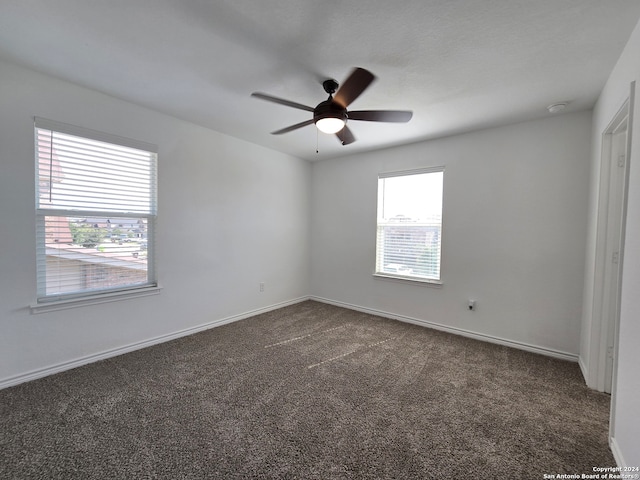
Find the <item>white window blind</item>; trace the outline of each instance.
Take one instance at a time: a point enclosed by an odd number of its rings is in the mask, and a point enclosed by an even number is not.
[[[148,144],[43,119],[35,118],[37,248],[38,302],[155,285],[153,254],[154,225],[157,212],[156,172],[157,166],[156,147]]]
[[[376,275],[387,276],[429,282],[439,282],[441,278],[442,201],[444,168],[434,168],[406,172],[392,173],[380,175],[378,181],[378,202],[376,256]]]

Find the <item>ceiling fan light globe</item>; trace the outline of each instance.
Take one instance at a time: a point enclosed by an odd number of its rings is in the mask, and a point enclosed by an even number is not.
[[[344,119],[340,118],[330,117],[319,118],[315,123],[317,128],[322,132],[328,134],[333,134],[338,132],[343,129],[346,123]]]

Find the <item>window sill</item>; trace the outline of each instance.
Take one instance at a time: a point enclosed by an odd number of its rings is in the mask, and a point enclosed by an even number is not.
[[[389,274],[375,273],[374,272],[373,276],[378,279],[398,282],[430,287],[434,287],[438,288],[442,287],[443,283],[441,280],[422,279],[404,276],[398,276]]]
[[[158,286],[150,286],[146,287],[122,291],[98,294],[69,299],[57,300],[35,304],[30,306],[30,310],[31,314],[37,314],[81,307],[99,304],[155,295],[159,294],[162,288]]]

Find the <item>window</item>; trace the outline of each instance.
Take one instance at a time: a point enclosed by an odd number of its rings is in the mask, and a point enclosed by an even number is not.
[[[443,178],[444,168],[433,168],[406,172],[401,172],[380,175],[378,181],[377,239],[375,275],[393,277],[440,284],[441,257]]]
[[[156,147],[143,143],[43,119],[35,118],[36,191],[37,293],[38,302],[59,300],[147,287],[155,286],[153,254],[154,223],[156,216]]]

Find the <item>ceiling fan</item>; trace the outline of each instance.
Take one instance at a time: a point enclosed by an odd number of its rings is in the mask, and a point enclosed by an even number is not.
[[[253,97],[291,107],[311,112],[313,113],[313,118],[270,133],[279,135],[313,124],[322,132],[336,135],[343,145],[348,145],[356,140],[352,132],[346,125],[347,121],[356,120],[361,121],[407,123],[412,117],[412,111],[388,110],[370,110],[348,111],[347,107],[372,83],[376,76],[364,68],[355,68],[344,82],[342,86],[338,89],[339,84],[333,79],[325,80],[322,87],[329,95],[328,99],[318,104],[315,108],[298,103],[259,92],[252,93]]]

